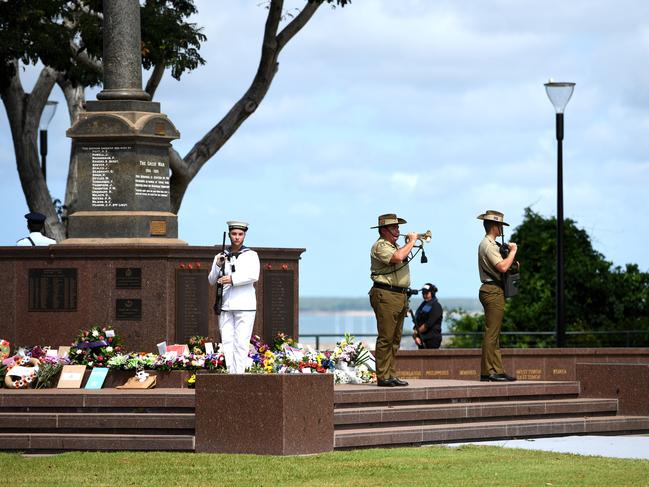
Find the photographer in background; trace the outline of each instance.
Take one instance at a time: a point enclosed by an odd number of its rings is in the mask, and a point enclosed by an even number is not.
[[[442,331],[441,327],[443,318],[443,310],[439,302],[436,297],[437,287],[430,283],[426,283],[421,289],[423,300],[413,316],[414,328],[413,336],[419,349],[436,349],[440,347],[442,340]]]
[[[408,223],[394,214],[385,214],[378,217],[378,225],[370,228],[378,228],[379,238],[373,245],[370,251],[372,288],[369,292],[370,302],[376,316],[378,333],[375,350],[377,386],[384,387],[407,386],[407,382],[398,378],[396,374],[395,362],[401,339],[403,322],[408,309],[410,278],[408,263],[408,257],[416,242],[419,234],[412,232],[407,234],[406,244],[400,248],[396,242],[399,236],[399,224]]]
[[[502,274],[506,273],[515,262],[517,247],[515,243],[509,242],[507,257],[501,255],[500,243],[496,242],[497,237],[503,235],[503,225],[510,225],[504,222],[504,213],[488,209],[484,214],[478,215],[478,219],[482,220],[486,234],[479,246],[478,253],[478,265],[480,277],[482,283],[479,293],[479,298],[485,312],[485,330],[482,347],[480,381],[515,381],[515,378],[505,373],[502,362],[499,340],[504,313],[505,295],[503,278]]]

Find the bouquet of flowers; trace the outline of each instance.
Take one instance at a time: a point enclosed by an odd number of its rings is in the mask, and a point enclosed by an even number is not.
[[[333,352],[332,357],[335,362],[335,368],[334,377],[335,383],[368,383],[375,381],[375,375],[370,369],[369,365],[373,363],[373,356],[365,347],[362,342],[357,341],[355,337],[348,333],[345,333],[343,340],[337,343],[336,347]]]
[[[272,350],[276,352],[280,352],[284,350],[284,348],[288,346],[291,347],[295,347],[297,344],[295,340],[291,337],[284,333],[280,332],[274,335],[273,340]]]
[[[120,338],[115,334],[114,330],[98,326],[94,326],[87,330],[82,330],[73,343],[69,352],[69,356],[71,364],[78,364],[87,365],[91,367],[105,367],[110,359],[121,352],[124,349]]]
[[[214,341],[211,338],[197,335],[196,336],[192,336],[188,339],[187,344],[190,352],[199,355],[206,353],[205,347],[205,343]]]

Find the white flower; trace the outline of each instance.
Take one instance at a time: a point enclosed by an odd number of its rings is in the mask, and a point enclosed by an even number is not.
[[[98,330],[94,330],[93,329],[92,334],[94,337],[98,337],[99,336],[99,332]]]
[[[104,349],[107,350],[105,351],[109,353],[113,351],[113,347],[109,346],[108,346]]]

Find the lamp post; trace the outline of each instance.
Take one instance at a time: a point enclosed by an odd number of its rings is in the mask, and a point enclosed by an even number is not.
[[[556,347],[565,347],[565,307],[564,284],[564,254],[563,250],[564,230],[563,207],[563,153],[562,148],[564,120],[563,115],[565,108],[573,93],[575,82],[555,82],[551,80],[545,86],[547,95],[554,106],[556,113],[557,164],[557,226],[556,230],[557,250],[556,309]]]
[[[46,167],[47,145],[47,129],[56,111],[58,102],[48,100],[45,105],[42,113],[39,125],[40,144],[41,166],[44,179],[46,180]]]

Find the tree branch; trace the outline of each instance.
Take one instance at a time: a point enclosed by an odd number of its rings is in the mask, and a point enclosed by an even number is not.
[[[161,81],[165,68],[164,63],[159,63],[161,64],[156,64],[150,77],[147,82],[145,90],[151,97],[152,100],[156,91]]]
[[[322,0],[316,1],[309,1],[295,18],[277,35],[278,51],[281,51],[286,44],[306,25],[317,10],[321,6],[323,2]]]

